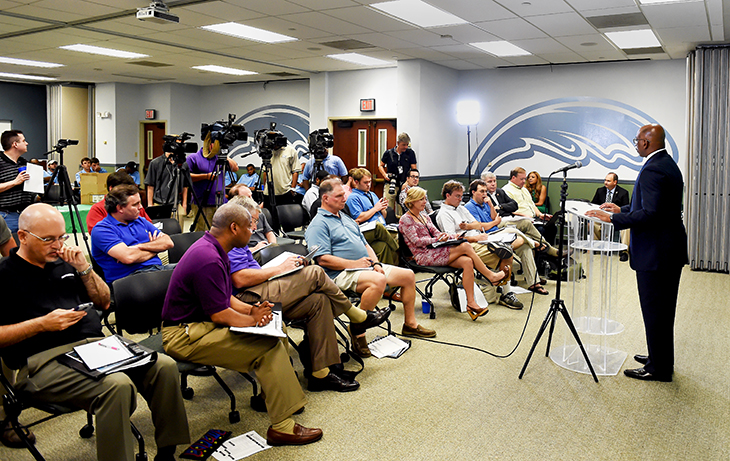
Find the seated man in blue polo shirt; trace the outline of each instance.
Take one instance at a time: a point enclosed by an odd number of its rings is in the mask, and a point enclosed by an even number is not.
[[[359,224],[375,223],[375,228],[363,231],[363,234],[381,262],[393,265],[398,265],[398,242],[385,228],[385,220],[388,204],[386,198],[379,199],[376,194],[371,191],[372,179],[371,173],[366,168],[359,168],[351,172],[351,176],[354,186],[346,202],[351,217]]]
[[[382,263],[365,239],[356,222],[342,211],[345,205],[345,192],[341,181],[337,179],[327,179],[320,185],[320,194],[322,205],[306,230],[305,239],[310,247],[320,245],[314,257],[342,291],[355,291],[361,294],[360,308],[364,310],[373,310],[381,298],[386,286],[401,287],[402,299],[404,310],[404,322],[401,333],[406,336],[435,337],[437,332],[419,325],[416,319],[414,310],[415,296],[415,275],[410,270]],[[350,329],[355,352],[364,357],[371,356],[364,333],[359,334]]]
[[[138,186],[124,184],[112,188],[105,200],[105,208],[108,214],[104,219],[94,226],[91,234],[92,240],[92,255],[103,270],[106,281],[109,285],[115,280],[143,270],[160,270],[165,268],[157,254],[173,247],[173,243],[169,236],[159,231],[155,226],[145,219],[140,217],[141,203]]]

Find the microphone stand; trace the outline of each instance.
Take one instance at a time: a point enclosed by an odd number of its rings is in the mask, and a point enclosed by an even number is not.
[[[561,259],[558,264],[557,273],[556,294],[544,319],[518,378],[522,379],[531,358],[535,350],[537,345],[546,329],[550,326],[549,334],[546,351],[546,357],[548,357],[556,320],[558,313],[561,314],[565,322],[578,344],[592,375],[595,382],[598,383],[598,379],[591,362],[580,338],[563,301],[560,297],[562,278],[562,269],[563,263]],[[561,202],[559,240],[559,245],[558,254],[563,255],[565,223],[565,211],[568,185],[567,182],[567,170],[563,170],[563,182],[561,186]]]

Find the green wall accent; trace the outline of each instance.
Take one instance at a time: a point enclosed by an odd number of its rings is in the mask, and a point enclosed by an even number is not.
[[[580,199],[591,200],[595,193],[596,189],[603,186],[603,180],[574,180],[568,179],[568,199]],[[449,180],[454,179],[462,182],[467,188],[467,176],[443,177],[431,178],[425,177],[421,180],[419,185],[428,191],[428,197],[430,201],[440,200],[442,195],[440,195],[443,184]],[[562,183],[562,178],[555,180],[551,181],[548,191],[548,196],[550,204],[550,213],[556,211],[560,202],[560,191]],[[631,194],[634,186],[633,182],[629,183],[622,183],[618,183]],[[504,186],[509,180],[505,177],[498,177],[497,183],[500,188]]]

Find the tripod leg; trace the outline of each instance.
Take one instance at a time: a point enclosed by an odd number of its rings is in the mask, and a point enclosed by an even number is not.
[[[522,379],[531,358],[541,337],[548,325],[554,318],[556,309],[554,305],[555,303],[555,299],[542,323],[538,333],[534,341],[527,358],[519,375],[519,379]]]
[[[560,310],[567,325],[580,348],[584,358],[590,370],[595,382],[598,383],[598,379],[591,362],[588,356],[583,344],[573,323],[564,306]]]
[[[552,340],[557,316],[553,316],[549,331],[549,334],[547,344],[545,357],[549,357],[549,353]],[[562,305],[562,300],[560,302]]]

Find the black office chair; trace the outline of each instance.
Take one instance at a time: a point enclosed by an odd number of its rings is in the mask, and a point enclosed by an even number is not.
[[[389,206],[386,210],[386,214],[385,221],[386,219],[386,224],[397,224],[399,223],[399,219],[397,217],[394,209],[390,207]]]
[[[164,353],[161,334],[158,330],[160,329],[162,308],[173,271],[154,271],[137,273],[113,282],[116,305],[116,319],[119,332],[126,331],[133,334],[150,333],[149,337],[139,343],[159,353]],[[230,398],[229,422],[235,423],[240,421],[240,415],[236,408],[236,398],[228,386],[218,374],[215,367],[207,365],[202,365],[182,360],[176,360],[181,377],[181,389],[183,397],[188,400],[192,399],[195,391],[187,385],[187,376],[211,376],[215,379]],[[252,383],[253,388],[252,407],[259,398],[257,385],[254,379],[248,374],[240,373]]]
[[[458,284],[463,270],[449,266],[425,266],[417,264],[413,258],[413,254],[407,245],[402,234],[399,231],[399,247],[398,251],[400,259],[404,265],[415,273],[426,273],[431,275],[430,278],[418,281],[417,283],[426,282],[425,291],[421,291],[416,283],[416,289],[423,299],[427,300],[430,306],[429,318],[434,319],[436,316],[432,300],[433,294],[433,287],[437,282],[442,281],[450,287],[450,293]]]
[[[262,208],[261,211],[270,227],[273,229],[274,233],[278,234],[280,233],[280,229],[274,227],[273,217],[272,216],[271,211],[267,208]]]
[[[305,256],[308,254],[307,248],[303,244],[293,243],[289,243],[287,244],[263,247],[258,253],[261,261],[261,265],[265,264],[287,251],[300,255]]]
[[[189,247],[205,234],[205,231],[197,231],[195,232],[183,233],[170,235],[175,247],[168,249],[168,257],[169,263],[178,263]]]
[[[2,398],[6,419],[12,428],[23,442],[28,450],[36,461],[46,461],[34,444],[29,440],[27,429],[60,416],[82,410],[81,408],[60,404],[52,404],[34,399],[32,394],[16,390],[6,377],[0,372],[0,384],[5,387],[6,391]],[[17,421],[23,409],[35,408],[49,415],[28,424],[22,425]],[[145,450],[143,437],[134,424],[130,422],[132,432],[138,443],[139,450],[136,456],[136,461],[147,461],[147,456]],[[83,438],[92,438],[95,429],[92,414],[87,412],[87,422],[79,431],[79,436]]]
[[[43,202],[48,204],[55,205],[61,204],[60,191],[60,186],[57,184],[52,184],[48,189],[48,193],[44,194],[43,198]]]
[[[299,204],[278,205],[276,208],[282,230],[285,237],[293,239],[297,241],[303,241],[305,234],[305,229],[310,221],[309,213]],[[302,230],[298,231],[294,229],[302,227]]]
[[[153,219],[151,223],[157,227],[162,232],[168,235],[181,234],[182,230],[180,225],[177,219],[169,218],[165,218],[163,219]]]

